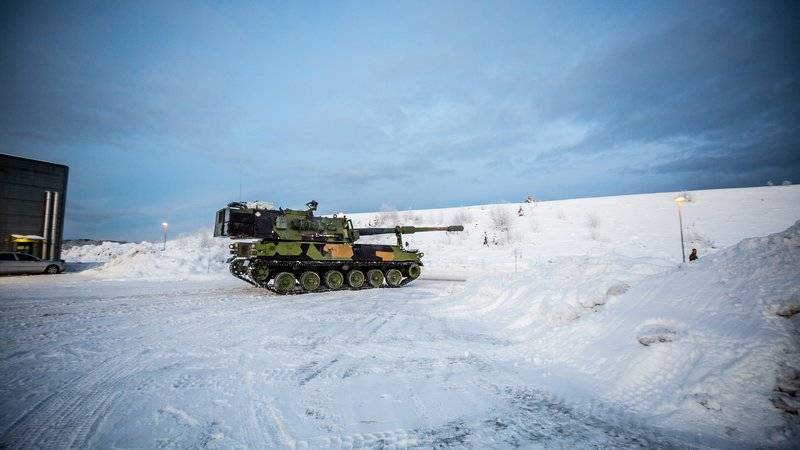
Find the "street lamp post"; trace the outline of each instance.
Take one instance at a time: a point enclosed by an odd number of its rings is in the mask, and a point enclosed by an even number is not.
[[[162,251],[165,251],[166,247],[166,245],[168,226],[169,226],[167,222],[162,222],[161,226],[163,231],[163,244]]]
[[[681,242],[682,256],[682,260],[684,264],[686,262],[685,249],[683,229],[682,222],[682,204],[687,201],[686,197],[683,195],[678,195],[674,200],[676,203],[678,211],[679,222]]]

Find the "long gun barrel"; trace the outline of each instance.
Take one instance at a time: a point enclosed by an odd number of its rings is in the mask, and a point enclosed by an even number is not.
[[[455,225],[453,226],[429,227],[399,226],[390,228],[360,228],[356,229],[361,236],[385,234],[411,234],[421,232],[441,231],[450,232],[463,231],[463,226],[459,225]]]
[[[411,234],[421,232],[441,231],[450,232],[463,231],[464,227],[461,225],[451,225],[453,226],[429,227],[399,226],[392,228],[359,228],[354,230],[361,236],[387,234],[396,234],[398,245],[402,247],[402,234]]]

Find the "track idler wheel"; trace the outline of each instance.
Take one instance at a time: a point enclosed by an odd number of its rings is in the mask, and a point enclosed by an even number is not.
[[[390,269],[386,271],[385,277],[387,285],[391,287],[398,287],[401,285],[403,277],[401,272],[396,269]]]
[[[320,286],[321,282],[320,276],[315,272],[310,271],[306,271],[301,274],[299,282],[301,286],[304,291],[313,291],[317,290]]]
[[[364,286],[365,280],[365,276],[363,272],[359,270],[351,270],[347,272],[347,282],[350,287],[354,289],[359,289]]]
[[[230,273],[238,277],[247,274],[247,269],[244,264],[245,260],[237,259],[231,262],[229,266]]]
[[[408,277],[411,279],[415,279],[419,277],[421,273],[421,268],[418,264],[414,263],[413,263],[408,267],[407,271]]]
[[[266,285],[269,279],[270,274],[270,270],[266,263],[256,261],[250,265],[249,270],[249,275],[251,279],[260,285]]]
[[[379,269],[373,269],[368,271],[366,275],[367,281],[371,287],[376,288],[382,286],[384,279],[384,275]]]
[[[336,270],[330,270],[325,272],[323,276],[324,283],[326,287],[332,290],[338,290],[343,286],[344,282],[344,277],[340,271]]]
[[[292,273],[286,272],[281,272],[275,277],[274,284],[274,290],[281,294],[285,294],[289,293],[294,290],[296,283],[295,277]]]

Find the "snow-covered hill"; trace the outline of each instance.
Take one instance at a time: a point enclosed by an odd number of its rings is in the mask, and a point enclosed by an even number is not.
[[[390,224],[395,222],[412,225],[465,224],[464,233],[423,233],[405,236],[410,245],[421,249],[426,253],[425,263],[429,269],[480,271],[514,271],[514,248],[519,256],[518,270],[535,267],[557,256],[605,256],[611,254],[632,257],[657,258],[674,264],[682,261],[677,209],[674,199],[678,193],[648,194],[527,203],[478,206],[419,211],[407,211],[351,215],[358,227],[377,221]],[[684,204],[683,219],[687,257],[691,248],[697,248],[701,257],[714,253],[747,237],[763,236],[786,229],[800,218],[800,186],[767,187],[696,191],[689,193],[692,201]],[[394,237],[369,237],[374,241],[393,243]],[[482,246],[485,232],[491,246]],[[508,222],[507,230],[497,223]],[[524,216],[517,215],[521,206]]]
[[[463,224],[466,231],[459,233],[421,233],[404,236],[411,247],[421,249],[426,255],[424,261],[428,269],[438,273],[446,271],[466,273],[513,272],[517,254],[517,270],[521,271],[536,267],[554,257],[571,256],[604,258],[608,255],[662,259],[665,264],[681,262],[681,250],[676,204],[672,201],[676,192],[527,203],[490,205],[438,209],[350,214],[356,226],[431,225]],[[702,257],[734,244],[745,238],[765,235],[789,228],[800,216],[800,185],[697,191],[691,193],[691,202],[685,204],[683,213],[687,255],[691,248],[697,248]],[[227,239],[211,238],[210,228],[169,241],[164,252],[160,243],[121,244],[113,243],[73,247],[64,251],[62,256],[69,262],[102,262],[107,264],[83,274],[89,276],[180,278],[226,271]],[[394,244],[394,235],[364,237],[360,242],[382,242]],[[490,246],[483,246],[484,234],[488,239]]]
[[[674,193],[637,195],[547,202],[349,215],[358,226],[464,224],[465,233],[429,233],[405,236],[410,245],[425,251],[426,275],[432,282],[446,274],[466,278],[463,288],[444,283],[440,291],[428,287],[421,308],[442,320],[472,321],[482,329],[494,330],[495,337],[509,343],[504,357],[491,356],[514,366],[514,372],[527,383],[587,409],[596,408],[624,411],[646,426],[681,433],[702,445],[792,445],[800,440],[797,416],[800,359],[800,221],[800,185],[693,192],[683,211],[687,249],[698,248],[701,260],[683,265]],[[110,279],[209,279],[226,275],[227,240],[210,238],[208,231],[167,242],[166,252],[157,244],[107,244],[69,249],[63,254],[68,261],[105,263],[99,267],[75,274],[76,278],[95,281]],[[369,237],[368,242],[393,242],[394,236]]]

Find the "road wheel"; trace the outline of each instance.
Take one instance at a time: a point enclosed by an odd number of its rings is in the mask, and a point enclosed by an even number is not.
[[[266,284],[269,279],[270,272],[269,268],[265,263],[257,261],[250,265],[249,270],[249,275],[256,283],[261,284]]]
[[[384,275],[380,270],[376,269],[372,269],[367,272],[366,277],[368,282],[370,286],[375,288],[380,287],[383,283],[384,279]]]
[[[237,259],[230,263],[229,268],[230,272],[235,276],[243,275],[247,273],[247,269],[245,265],[244,266],[245,260]]]
[[[281,272],[275,277],[274,284],[274,288],[278,293],[285,294],[290,292],[295,289],[296,280],[293,274],[288,272]]]
[[[414,263],[409,266],[407,271],[408,273],[408,277],[412,279],[415,279],[419,277],[421,273],[421,268],[418,264]]]
[[[350,270],[347,274],[347,281],[349,286],[354,289],[359,289],[364,285],[365,281],[365,276],[363,272],[359,270]]]
[[[59,272],[59,267],[56,265],[50,265],[46,267],[45,272],[45,273],[50,274],[58,274]]]
[[[325,286],[332,290],[336,290],[341,288],[344,282],[344,278],[341,272],[336,270],[330,270],[324,273],[324,280]]]
[[[301,274],[300,279],[300,284],[304,291],[314,291],[318,289],[321,283],[320,277],[317,273],[310,271],[306,271]]]
[[[402,281],[402,274],[399,270],[395,269],[388,269],[385,276],[387,284],[391,287],[399,287]]]

